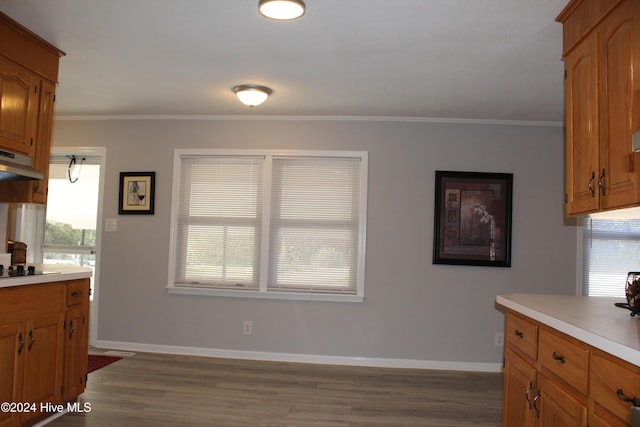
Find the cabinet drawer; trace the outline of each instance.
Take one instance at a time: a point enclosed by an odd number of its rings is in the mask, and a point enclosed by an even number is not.
[[[81,303],[88,298],[88,282],[81,280],[83,281],[73,281],[68,283],[67,290],[67,305],[72,305]]]
[[[623,400],[623,398],[634,399],[640,399],[640,368],[628,364],[610,356],[603,356],[595,353],[591,355],[590,372],[590,394],[593,399],[600,407],[604,408],[626,422],[630,423],[630,409],[633,403]]]
[[[538,342],[538,326],[532,322],[510,312],[507,314],[505,334],[507,345],[519,350],[530,358],[535,360],[537,358]]]
[[[583,394],[587,394],[588,390],[589,358],[589,352],[587,348],[569,340],[569,339],[542,328],[539,333],[539,351],[538,358],[539,362],[544,368],[557,376]]]

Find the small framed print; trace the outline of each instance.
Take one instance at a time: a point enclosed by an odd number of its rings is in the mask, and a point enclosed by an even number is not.
[[[433,264],[448,264],[505,267],[511,267],[511,227],[513,174],[504,173],[455,172],[443,171],[436,171]]]
[[[155,172],[120,172],[119,202],[119,208],[118,213],[121,215],[130,214],[153,215],[154,213]]]

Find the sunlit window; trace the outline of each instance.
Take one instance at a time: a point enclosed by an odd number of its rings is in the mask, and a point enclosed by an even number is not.
[[[640,219],[620,219],[586,218],[583,224],[583,238],[584,294],[591,296],[604,296],[618,297],[625,301],[625,289],[627,274],[631,271],[640,271]]]
[[[364,242],[367,158],[366,153],[339,152],[243,153],[221,153],[210,150],[176,150],[175,159],[172,226],[173,247],[169,287],[175,289],[194,288],[265,294],[363,295]]]

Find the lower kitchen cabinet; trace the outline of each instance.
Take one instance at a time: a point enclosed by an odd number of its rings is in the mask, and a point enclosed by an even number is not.
[[[640,368],[599,351],[595,351],[591,353],[590,374],[590,394],[592,398],[591,412],[598,421],[593,421],[591,427],[604,426],[627,426],[630,421],[630,405],[640,405]]]
[[[57,404],[75,400],[84,389],[88,348],[87,344],[88,298],[89,279],[0,288],[0,402],[9,402],[16,405],[15,411],[0,411],[0,427],[30,425],[49,414],[40,412],[41,404]],[[82,300],[71,305],[68,301],[68,289],[86,288]]]
[[[538,425],[548,427],[552,426],[575,427],[583,427],[587,425],[587,412],[586,399],[583,397],[574,397],[562,382],[555,381],[544,375],[539,374],[538,379],[538,386],[537,415],[539,419]]]
[[[536,370],[534,366],[511,350],[506,349],[505,366],[504,400],[503,419],[503,426],[512,426],[535,427],[537,418],[537,412],[534,407],[537,391]]]
[[[42,314],[34,313],[32,319],[26,322],[23,354],[24,352],[24,363],[22,391],[22,402],[36,403],[35,410],[26,411],[21,414],[21,424],[29,423],[39,417],[40,402],[59,402],[62,383],[62,377],[60,367],[63,362],[64,350],[63,343],[64,314],[59,312]]]
[[[90,288],[89,280],[69,282],[67,289],[67,309],[65,327],[65,349],[63,397],[65,401],[71,401],[84,392],[87,374],[88,348],[89,296]]]
[[[633,405],[640,406],[640,367],[633,365],[517,313],[508,310],[505,333],[506,342],[505,353],[504,404],[503,427],[523,426],[528,427],[546,427],[550,426],[567,427],[625,427],[630,425],[630,410]]]
[[[23,362],[24,358],[21,357],[24,346],[24,324],[21,322],[8,323],[0,324],[0,368],[0,402],[10,402],[14,400],[16,396],[21,396]],[[5,427],[19,425],[19,413],[13,413],[0,411],[0,427]]]

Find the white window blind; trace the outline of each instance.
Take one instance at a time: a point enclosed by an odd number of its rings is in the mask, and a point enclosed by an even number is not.
[[[625,302],[625,288],[627,273],[631,271],[640,271],[640,219],[620,219],[586,218],[583,225],[583,257],[584,295],[595,296],[608,296],[621,298],[621,302]]]
[[[367,156],[361,152],[244,152],[237,154],[219,150],[175,150],[172,226],[172,252],[170,262],[170,289],[180,289],[180,293],[188,293],[185,289],[213,290],[245,296],[253,294],[286,296],[305,294],[319,296],[363,296],[364,266]]]
[[[187,156],[182,158],[177,207],[176,229],[175,284],[180,285],[213,285],[229,288],[258,288],[258,268],[261,230],[260,226],[262,206],[262,177],[263,159],[201,156]]]
[[[322,292],[337,292],[356,293],[360,196],[360,159],[321,159],[274,159],[272,169],[272,187],[269,276],[268,286],[272,289],[299,290]]]

